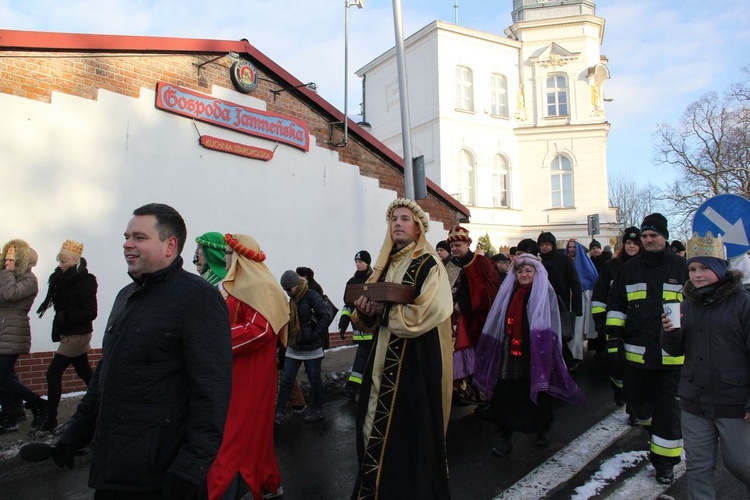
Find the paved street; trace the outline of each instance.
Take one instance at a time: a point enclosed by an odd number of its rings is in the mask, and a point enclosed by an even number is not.
[[[538,448],[533,445],[534,436],[515,435],[513,456],[508,460],[491,457],[490,451],[498,436],[492,424],[474,415],[472,406],[453,409],[447,440],[452,498],[459,500],[543,498],[560,499],[610,498],[677,499],[686,498],[684,476],[668,489],[656,483],[646,457],[647,437],[640,428],[629,428],[623,411],[614,405],[601,365],[595,359],[587,359],[576,379],[588,397],[579,408],[560,403],[555,405],[555,418],[548,448]],[[354,441],[354,404],[333,393],[342,369],[346,368],[354,353],[353,348],[328,352],[324,365],[328,373],[329,390],[325,421],[319,424],[303,424],[302,417],[288,414],[282,426],[276,430],[276,448],[287,499],[334,500],[349,498],[356,474],[356,457]],[[74,470],[59,470],[51,461],[27,465],[15,456],[1,462],[0,498],[19,500],[57,499],[73,500],[91,498],[92,492],[87,487],[88,457],[78,458]],[[745,489],[722,468],[719,472],[719,498],[745,499]],[[11,447],[14,440],[2,435],[3,448]],[[26,434],[17,433],[16,441]]]

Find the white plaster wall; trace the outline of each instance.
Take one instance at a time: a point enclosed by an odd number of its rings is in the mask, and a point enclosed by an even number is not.
[[[0,167],[3,175],[0,190],[0,242],[21,237],[39,252],[40,262],[34,270],[41,287],[32,312],[38,307],[47,291],[46,280],[56,264],[55,257],[63,240],[70,238],[83,242],[90,271],[99,278],[99,318],[95,321],[93,347],[100,347],[103,329],[117,291],[130,282],[122,254],[123,233],[134,209],[149,202],[167,203],[177,209],[186,221],[189,236],[182,255],[187,269],[193,272],[194,238],[208,231],[243,233],[253,236],[268,256],[266,263],[276,276],[298,266],[311,267],[326,292],[340,307],[346,281],[355,271],[353,256],[359,249],[367,249],[376,258],[386,230],[385,209],[396,193],[379,188],[376,180],[360,176],[357,167],[339,162],[337,153],[316,146],[314,137],[309,153],[280,144],[272,161],[263,162],[201,148],[192,120],[156,109],[154,89],[142,89],[138,99],[100,90],[97,101],[53,93],[51,105],[0,93]],[[50,337],[52,313],[40,319],[32,315],[32,352],[54,350]],[[273,150],[272,142],[197,122],[200,133]],[[213,95],[243,105],[265,110],[263,101],[215,86]],[[438,222],[427,236],[434,243],[447,236]]]

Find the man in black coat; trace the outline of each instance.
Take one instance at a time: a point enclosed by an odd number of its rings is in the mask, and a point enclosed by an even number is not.
[[[537,239],[543,264],[548,273],[548,279],[553,288],[569,311],[573,311],[576,316],[582,316],[582,295],[581,284],[574,263],[569,256],[557,252],[556,237],[550,232],[542,232]],[[575,360],[567,344],[563,342],[563,350],[564,358],[569,369],[575,373],[581,360]]]
[[[116,298],[105,331],[102,356],[86,393],[56,446],[55,462],[72,468],[74,452],[94,438],[89,485],[96,490],[95,499],[129,498],[207,499],[206,475],[220,446],[231,390],[232,368],[231,337],[227,307],[219,292],[203,279],[182,269],[181,253],[187,234],[184,221],[178,212],[168,205],[148,204],[135,210],[125,232],[124,253],[132,283],[121,290]]]

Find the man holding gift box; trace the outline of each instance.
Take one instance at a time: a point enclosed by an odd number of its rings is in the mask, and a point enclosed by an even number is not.
[[[389,204],[386,216],[389,228],[369,281],[412,285],[416,293],[412,302],[371,301],[365,294],[354,301],[356,312],[351,316],[355,328],[374,332],[373,348],[363,378],[357,415],[357,448],[360,467],[352,498],[450,499],[445,443],[445,433],[449,419],[452,387],[452,344],[450,318],[453,306],[447,275],[435,250],[425,239],[429,221],[420,206],[412,200],[402,197]]]

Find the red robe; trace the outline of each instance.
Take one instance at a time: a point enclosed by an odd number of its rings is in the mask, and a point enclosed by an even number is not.
[[[457,320],[455,351],[476,346],[489,311],[500,287],[500,280],[497,269],[489,259],[483,256],[475,254],[472,260],[462,268],[468,282],[471,304],[471,312],[467,314],[462,313],[454,314],[454,320]]]
[[[276,354],[277,337],[267,320],[253,308],[230,295],[226,298],[232,327],[233,371],[231,398],[221,447],[207,477],[207,482],[210,500],[219,499],[225,492],[234,476],[239,472],[249,486],[255,498],[260,500],[262,492],[276,492],[282,482],[274,450],[273,425],[277,377]]]

